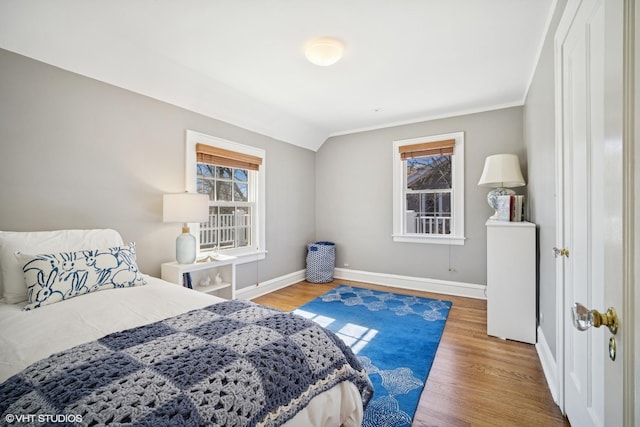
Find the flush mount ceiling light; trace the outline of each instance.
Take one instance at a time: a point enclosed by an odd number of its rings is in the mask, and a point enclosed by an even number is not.
[[[329,66],[335,63],[341,59],[344,51],[344,44],[338,39],[330,37],[321,37],[310,40],[305,46],[305,57],[312,63],[319,66]]]

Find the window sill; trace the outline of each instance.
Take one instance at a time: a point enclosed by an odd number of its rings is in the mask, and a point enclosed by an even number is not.
[[[248,250],[232,250],[220,251],[220,254],[225,255],[233,256],[237,258],[236,264],[241,264],[253,262],[258,261],[265,259],[267,252],[266,250],[261,250],[257,251],[252,249]],[[198,254],[198,258],[205,256],[214,251],[202,251]]]
[[[430,236],[416,235],[402,234],[393,235],[393,242],[411,243],[430,244],[455,245],[464,245],[466,237],[454,236]]]

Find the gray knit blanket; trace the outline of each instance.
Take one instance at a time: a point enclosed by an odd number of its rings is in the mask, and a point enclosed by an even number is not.
[[[98,340],[72,348],[35,363],[0,385],[0,410],[2,422],[12,419],[15,424],[97,425],[118,424],[149,426],[172,425],[273,426],[282,424],[304,408],[313,397],[343,381],[351,381],[358,387],[366,406],[374,391],[365,370],[347,346],[331,332],[302,317],[244,301],[227,301],[151,324],[108,335]]]

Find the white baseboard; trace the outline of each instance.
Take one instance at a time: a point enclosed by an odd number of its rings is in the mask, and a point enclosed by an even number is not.
[[[486,299],[485,290],[487,286],[476,284],[441,280],[391,274],[370,272],[339,268],[335,268],[334,278],[389,286],[404,289],[408,289],[450,295],[479,299]]]
[[[302,281],[306,279],[306,270],[303,269],[295,272],[272,279],[255,285],[242,288],[236,290],[236,298],[247,300],[255,298]]]
[[[349,269],[338,268],[334,269],[334,279],[341,279],[388,286],[403,289],[407,289],[480,299],[486,299],[485,290],[486,286],[482,285],[433,279],[362,271]],[[245,287],[237,290],[235,295],[239,299],[252,299],[302,281],[307,277],[304,269],[266,281],[254,286]]]
[[[551,352],[541,328],[537,327],[537,335],[538,341],[535,346],[538,355],[541,363],[542,367],[549,389],[556,404],[559,402],[558,397],[559,394],[557,377],[558,373],[557,365],[553,355]]]

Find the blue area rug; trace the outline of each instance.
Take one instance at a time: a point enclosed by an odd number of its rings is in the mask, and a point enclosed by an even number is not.
[[[293,311],[312,320],[334,332],[349,345],[366,369],[374,386],[374,396],[365,410],[363,426],[410,426],[438,347],[452,302],[370,290],[342,285]]]

